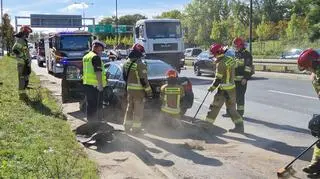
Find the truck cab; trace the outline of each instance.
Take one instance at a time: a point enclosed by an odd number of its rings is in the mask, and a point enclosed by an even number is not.
[[[83,90],[82,87],[82,59],[85,54],[91,49],[92,37],[90,33],[82,31],[77,31],[73,32],[62,32],[51,34],[45,39],[45,48],[46,64],[48,72],[53,74],[53,75],[61,77],[62,81],[61,83],[62,97],[62,103],[70,102],[74,102],[78,100],[75,99],[81,99]]]
[[[165,62],[169,64],[180,72],[180,62],[183,57],[184,45],[182,32],[181,28],[181,24],[180,20],[176,19],[144,19],[136,22],[134,33],[134,37],[135,43],[139,43],[144,46],[146,55],[145,59],[160,59]]]

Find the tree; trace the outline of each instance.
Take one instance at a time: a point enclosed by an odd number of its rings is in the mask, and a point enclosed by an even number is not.
[[[182,13],[178,10],[173,10],[165,12],[164,12],[159,16],[155,17],[158,18],[162,18],[177,19],[182,19]]]
[[[118,21],[119,24],[122,25],[135,25],[135,23],[139,20],[143,19],[147,19],[147,17],[140,14],[135,14],[133,15],[129,15],[121,16]]]
[[[288,26],[286,30],[286,32],[288,40],[292,40],[301,39],[303,38],[305,30],[307,30],[307,25],[303,17],[297,17],[296,13],[292,14],[291,18],[288,24]]]
[[[104,17],[104,18],[100,20],[99,24],[101,25],[110,24],[114,24],[115,20],[115,16],[111,16],[113,17]]]
[[[3,25],[2,23],[1,28],[2,33],[1,35],[4,42],[4,43],[2,44],[6,46],[1,48],[6,48],[9,54],[10,54],[11,50],[12,45],[13,47],[14,41],[14,29],[10,22],[10,18],[8,14],[6,13],[5,13],[2,18]]]
[[[309,25],[309,39],[312,41],[316,41],[314,40],[320,39],[320,3],[317,4],[313,2],[310,10],[307,16],[307,20]]]
[[[263,18],[263,19],[259,25],[257,26],[256,31],[257,34],[259,38],[259,40],[270,40],[273,34],[273,30],[274,24],[273,26],[272,22],[264,20],[266,19],[264,15]]]
[[[228,43],[230,39],[231,38],[229,29],[229,25],[227,21],[223,21],[217,22],[219,21],[214,21],[212,24],[212,29],[210,37],[215,42],[224,44],[228,44]]]

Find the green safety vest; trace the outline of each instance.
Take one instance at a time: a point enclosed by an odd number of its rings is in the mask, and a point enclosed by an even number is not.
[[[165,87],[164,92],[163,104],[161,110],[162,111],[171,114],[175,115],[180,114],[180,105],[181,93],[181,89],[176,87]],[[169,98],[172,97],[176,98],[176,101],[175,106],[169,106],[168,103],[168,98]]]
[[[98,86],[98,82],[94,68],[92,64],[92,59],[97,55],[93,52],[91,51],[83,57],[83,75],[82,80],[83,78],[83,84],[87,85]],[[105,68],[102,62],[101,60],[102,74],[102,84],[104,88],[107,84],[107,81],[105,73]]]

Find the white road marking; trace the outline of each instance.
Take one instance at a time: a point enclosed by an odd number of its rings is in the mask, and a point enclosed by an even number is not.
[[[291,93],[284,92],[273,90],[268,90],[268,92],[270,92],[275,93],[288,95],[293,96],[305,98],[309,99],[320,100],[316,97],[314,97],[302,95]]]

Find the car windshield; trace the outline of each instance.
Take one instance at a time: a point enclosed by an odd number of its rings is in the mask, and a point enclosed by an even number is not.
[[[181,33],[181,27],[180,22],[150,22],[146,23],[146,29],[147,37],[150,38],[181,38],[182,34]]]
[[[161,77],[166,76],[166,72],[171,69],[173,69],[169,64],[158,62],[149,62],[151,63],[147,63],[148,73],[148,77]]]
[[[88,50],[90,47],[91,40],[90,36],[89,36],[72,35],[68,36],[61,36],[60,39],[60,49],[63,50]]]

